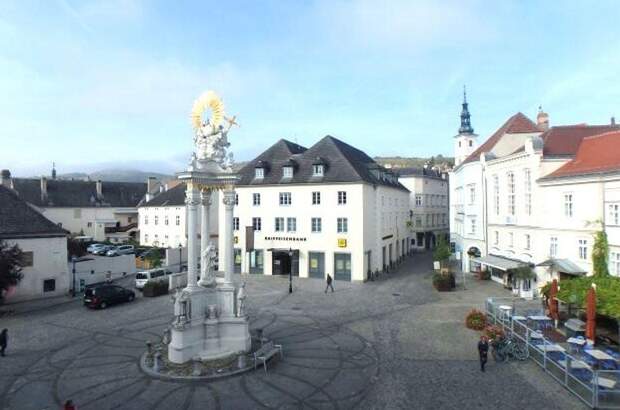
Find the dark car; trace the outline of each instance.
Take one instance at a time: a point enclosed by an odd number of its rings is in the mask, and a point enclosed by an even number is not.
[[[126,289],[120,286],[112,285],[100,285],[98,286],[90,287],[86,288],[83,301],[84,305],[93,308],[99,308],[104,309],[109,306],[114,304],[133,301],[135,298],[135,294],[132,290]]]
[[[115,248],[114,246],[110,245],[105,245],[103,246],[98,248],[93,251],[92,254],[96,255],[105,256],[108,251]]]

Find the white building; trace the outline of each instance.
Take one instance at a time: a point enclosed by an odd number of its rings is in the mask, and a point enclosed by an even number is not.
[[[415,250],[433,249],[437,242],[438,237],[442,236],[448,241],[449,227],[448,182],[446,174],[426,166],[422,168],[397,168],[393,170],[399,174],[399,181],[410,191],[409,202],[409,230],[411,234],[410,245]]]
[[[161,247],[165,248],[185,247],[187,243],[187,230],[185,198],[186,184],[170,182],[163,186],[163,190],[155,195],[150,195],[149,200],[140,204],[138,208],[138,215],[140,238],[140,245]],[[217,212],[219,196],[217,192],[212,195],[212,201],[209,225],[211,239],[217,244],[218,230]],[[197,218],[201,218],[201,207],[199,207]]]
[[[541,111],[536,124],[520,113],[512,117],[480,147],[455,168],[451,176],[451,186],[454,196],[451,212],[451,235],[464,270],[473,271],[482,268],[490,271],[492,279],[501,283],[523,296],[533,296],[541,286],[553,278],[565,275],[579,275],[591,272],[590,257],[593,232],[598,228],[592,222],[603,217],[606,189],[600,182],[588,187],[578,174],[572,176],[581,181],[552,177],[557,170],[576,161],[575,156],[585,140],[592,136],[617,129],[616,125],[592,126],[583,125],[549,127],[548,115]],[[532,280],[516,280],[510,270],[526,265],[533,267],[537,276]],[[582,192],[581,197],[588,197],[588,202],[582,202],[578,213],[573,191]],[[477,245],[467,237],[474,229],[482,232]],[[479,229],[474,228],[474,221],[482,223]]]
[[[108,240],[114,242],[123,242],[135,236],[137,231],[138,204],[144,197],[147,192],[147,183],[134,183],[70,180],[59,180],[55,178],[55,171],[52,172],[52,178],[41,177],[40,179],[28,178],[12,178],[9,171],[5,170],[2,184],[11,187],[18,195],[41,213],[47,218],[72,234],[91,237],[97,241]]]
[[[18,301],[67,294],[70,286],[70,279],[67,262],[67,232],[62,229],[33,209],[10,188],[1,184],[0,189],[0,240],[5,241],[10,245],[17,244],[23,252],[25,265],[22,270],[23,278],[16,287],[5,295],[7,303]]]
[[[240,170],[241,179],[236,188],[236,205],[234,210],[235,250],[235,271],[270,275],[291,273],[303,277],[325,278],[328,273],[337,280],[365,281],[369,271],[380,271],[391,267],[408,252],[409,232],[407,228],[409,192],[393,173],[377,164],[363,152],[331,136],[327,136],[308,149],[286,140],[280,140]],[[253,235],[252,252],[246,252],[246,233]],[[220,206],[220,224],[225,214]]]

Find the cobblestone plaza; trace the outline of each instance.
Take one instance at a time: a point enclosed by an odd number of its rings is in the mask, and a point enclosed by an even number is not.
[[[335,282],[336,292],[324,294],[324,282],[314,279],[295,279],[293,293],[288,295],[288,282],[280,277],[247,276],[248,302],[252,332],[261,327],[266,336],[284,346],[284,358],[271,361],[267,375],[262,369],[239,376],[210,382],[184,382],[153,379],[140,372],[139,357],[145,350],[145,341],[158,339],[171,319],[169,297],[139,298],[134,302],[94,311],[84,308],[78,300],[27,313],[19,311],[0,320],[9,330],[10,342],[7,354],[0,362],[0,409],[58,409],[63,401],[71,398],[81,409],[241,409],[272,408],[345,409],[349,408],[382,409],[439,408],[575,409],[583,407],[532,363],[489,364],[487,373],[479,373],[475,344],[478,336],[463,326],[463,318],[470,308],[482,305],[485,296],[502,295],[502,289],[489,282],[468,282],[466,289],[440,295],[431,288],[429,255],[421,254],[408,259],[397,272],[365,284]]]

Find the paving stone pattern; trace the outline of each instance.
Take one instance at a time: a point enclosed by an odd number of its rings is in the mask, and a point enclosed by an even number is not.
[[[440,295],[431,288],[429,254],[417,254],[405,262],[397,272],[365,284],[335,282],[336,292],[325,294],[323,281],[294,278],[294,294],[288,295],[288,278],[253,275],[246,277],[249,309],[252,329],[263,328],[266,336],[284,346],[284,359],[270,362],[268,375],[262,369],[239,376],[211,382],[184,382],[152,379],[141,372],[138,361],[147,340],[156,340],[172,318],[170,297],[138,298],[135,302],[97,311],[86,309],[77,301],[1,318],[1,327],[9,327],[10,343],[6,357],[0,359],[0,409],[58,409],[66,399],[72,399],[81,409],[388,409],[449,409],[484,408],[524,409],[578,409],[585,408],[532,363],[489,364],[486,374],[479,371],[475,346],[477,334],[464,328],[463,319],[469,308],[480,306],[486,296],[505,295],[504,291],[492,283],[469,281],[466,289]]]

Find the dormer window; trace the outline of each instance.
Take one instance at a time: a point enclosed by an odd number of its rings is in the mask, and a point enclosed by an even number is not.
[[[283,178],[292,178],[294,173],[294,169],[293,166],[284,166],[283,169]]]
[[[316,164],[314,165],[313,166],[313,176],[323,176],[324,174],[324,165],[320,164]]]
[[[255,168],[255,178],[259,179],[263,179],[264,177],[264,168],[262,168],[258,167],[260,168]]]

